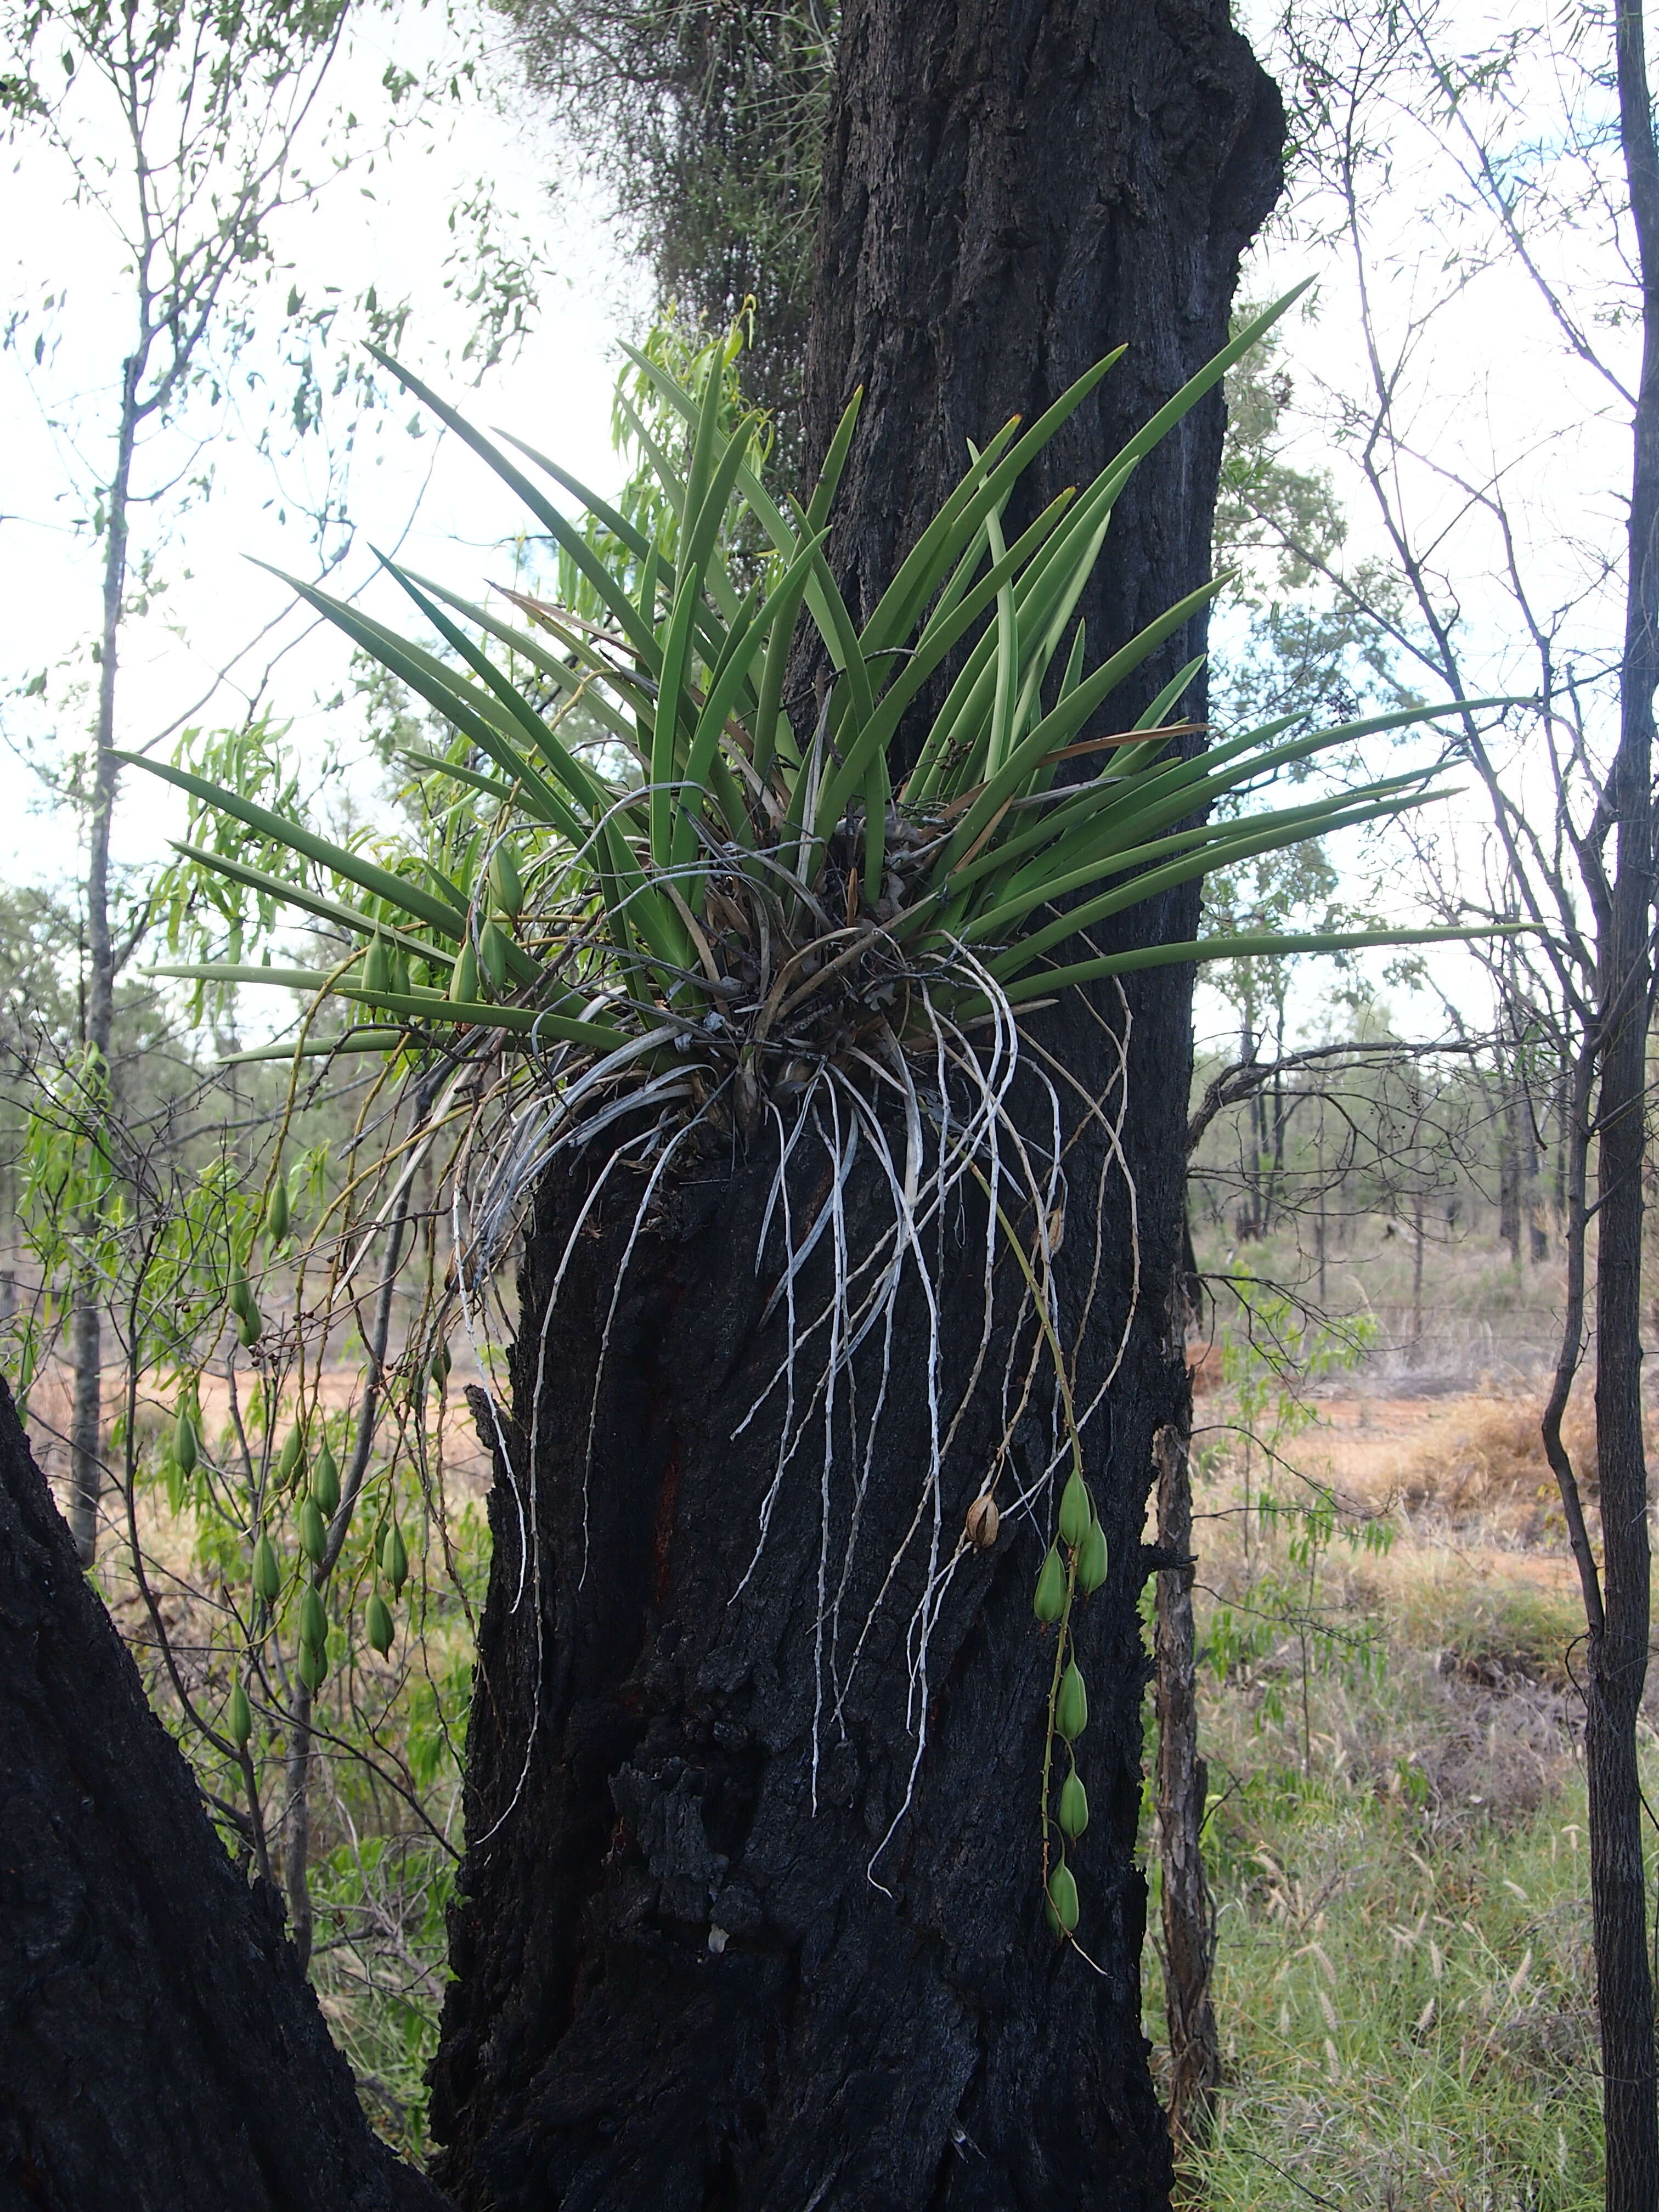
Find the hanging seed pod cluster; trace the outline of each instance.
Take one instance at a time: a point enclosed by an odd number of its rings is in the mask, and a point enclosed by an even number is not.
[[[1074,1605],[1097,1591],[1106,1580],[1108,1557],[1105,1534],[1079,1464],[1074,1463],[1061,1495],[1056,1540],[1045,1555],[1033,1595],[1036,1620],[1056,1634],[1042,1771],[1045,1913],[1054,1932],[1069,1936],[1076,1929],[1080,1910],[1079,1892],[1066,1855],[1088,1828],[1089,1809],[1085,1786],[1078,1766],[1079,1744],[1088,1725],[1087,1684],[1075,1653],[1072,1630]]]
[[[401,1531],[395,1520],[387,1522],[375,1547],[375,1565],[394,1602],[400,1598],[409,1574],[408,1552]],[[371,1646],[382,1659],[389,1655],[396,1633],[393,1613],[386,1599],[378,1589],[370,1595],[365,1611],[365,1638]]]
[[[329,1674],[331,1638],[325,1590],[345,1529],[336,1522],[343,1501],[339,1466],[325,1424],[319,1425],[314,1452],[307,1449],[306,1425],[295,1418],[271,1459],[271,1504],[287,1499],[302,1566],[298,1604],[293,1617],[298,1638],[295,1662],[299,1679],[314,1695]],[[391,1603],[378,1586],[369,1592],[363,1616],[364,1640],[382,1658],[390,1653],[396,1634],[392,1603],[400,1596],[410,1573],[407,1547],[395,1518],[388,1516],[369,1547],[374,1576],[390,1593]],[[272,1626],[286,1582],[278,1553],[268,1528],[257,1530],[252,1547],[249,1578],[256,1618]],[[197,1427],[189,1409],[180,1406],[171,1446],[177,1464],[187,1473],[197,1464],[199,1449]],[[233,1687],[226,1714],[227,1732],[239,1747],[247,1743],[252,1721],[245,1688],[239,1680]],[[447,1352],[439,1355],[447,1373]]]

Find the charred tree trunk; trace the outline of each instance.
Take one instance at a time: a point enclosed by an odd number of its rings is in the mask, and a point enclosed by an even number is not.
[[[856,0],[844,9],[839,84],[827,151],[818,275],[807,362],[808,422],[822,452],[854,386],[866,395],[831,545],[850,605],[870,606],[966,464],[966,448],[1017,412],[1030,419],[1109,349],[1128,350],[1026,477],[1023,493],[1030,512],[1092,475],[1225,340],[1240,255],[1278,194],[1283,125],[1279,98],[1217,1],[1122,0]],[[1083,609],[1092,659],[1104,655],[1210,574],[1212,508],[1225,419],[1218,392],[1156,450],[1126,487]],[[1197,624],[1140,673],[1147,698],[1202,645]]]
[[[847,1417],[879,1391],[883,1345],[866,1346],[827,1445],[817,1360],[802,1364],[793,1421],[807,1425],[758,1540],[778,1465],[784,1390],[743,1425],[783,1357],[785,1316],[761,1323],[777,1267],[755,1267],[777,1149],[759,1143],[737,1164],[714,1158],[678,1185],[634,1251],[605,1358],[588,1469],[589,1390],[639,1193],[608,1189],[572,1252],[544,1338],[539,1328],[583,1194],[548,1190],[531,1234],[513,1376],[518,1417],[491,1502],[495,1556],[470,1756],[469,1853],[434,2107],[446,2181],[468,2206],[838,2207],[1164,2203],[1168,2157],[1139,2033],[1138,1976],[1146,1890],[1133,1862],[1139,1794],[1141,1514],[1152,1432],[1182,1381],[1159,1324],[1174,1285],[1147,1273],[1124,1379],[1091,1430],[1090,1471],[1111,1547],[1111,1579],[1083,1611],[1079,1649],[1098,1703],[1080,1750],[1094,1820],[1073,1863],[1085,1900],[1079,1936],[1103,1974],[1056,1944],[1043,1923],[1039,1806],[1052,1638],[1033,1620],[1032,1593],[1051,1522],[1013,1509],[1048,1463],[1054,1438],[1035,1331],[1000,1329],[945,1464],[937,1520],[943,1559],[961,1547],[967,1511],[1000,1464],[1003,1530],[989,1553],[963,1550],[911,1699],[916,1612],[932,1545],[925,1302],[913,1280],[895,1330],[888,1395],[865,1488]],[[986,1231],[969,1208],[937,1242],[944,1421],[964,1396],[980,1339]],[[1086,1129],[1067,1166],[1076,1199],[1060,1260],[1062,1312],[1079,1311],[1093,1261],[1091,1178],[1106,1163]],[[1109,1245],[1080,1394],[1099,1385],[1128,1305],[1132,1255]],[[1181,1188],[1141,1161],[1143,1243],[1178,1252]],[[886,1197],[873,1164],[847,1183],[848,1249],[869,1249]],[[1004,1459],[1002,1376],[1036,1364],[1037,1393]],[[803,1224],[825,1202],[830,1172],[822,1156],[803,1162],[790,1206]],[[829,1297],[831,1237],[799,1281],[798,1312],[815,1316]],[[835,1706],[872,1611],[875,1622],[839,1717]],[[1019,1277],[1004,1253],[997,1293],[1012,1310]],[[1109,1039],[1082,1076],[1110,1089]],[[520,1501],[533,1533],[528,1559],[518,1538]]]
[[[826,1431],[822,1350],[802,1360],[793,1419],[809,1433],[778,1480],[782,1392],[746,1417],[781,1359],[786,1316],[764,1312],[777,1271],[776,1227],[758,1271],[776,1132],[663,1182],[607,1320],[641,1196],[636,1178],[613,1176],[576,1234],[599,1164],[542,1191],[531,1229],[491,1512],[495,1543],[469,1754],[468,1838],[433,2109],[444,2181],[467,2208],[781,2211],[1164,2205],[1170,2166],[1139,2019],[1146,1887],[1133,1859],[1140,1783],[1142,1523],[1155,1431],[1182,1411],[1187,1378],[1166,1328],[1181,1255],[1190,984],[1168,969],[1140,988],[1034,1016],[1028,1065],[1049,1070],[1060,1105],[1068,1200],[1057,1291],[1080,1407],[1103,1392],[1084,1441],[1112,1570],[1079,1618],[1079,1650],[1094,1702],[1079,1759],[1094,1817],[1075,1854],[1085,1961],[1044,1928],[1039,1810],[1052,1639],[1034,1622],[1030,1596],[1052,1525],[1053,1396],[1007,1249],[997,1243],[995,1325],[981,1368],[987,1225],[969,1204],[930,1231],[944,1424],[965,1396],[936,1496],[927,1492],[929,1304],[913,1273],[890,1343],[862,1346]],[[809,434],[819,443],[854,383],[867,392],[832,546],[853,607],[871,600],[980,440],[1014,410],[1030,416],[1116,342],[1132,349],[1049,453],[1035,497],[1088,477],[1224,340],[1239,253],[1278,188],[1279,103],[1220,6],[863,3],[845,10],[808,374]],[[1223,423],[1219,401],[1195,411],[1127,487],[1086,610],[1091,662],[1205,577]],[[848,1267],[866,1256],[886,1199],[868,1153],[846,1183]],[[1129,919],[1143,938],[1192,935],[1197,900],[1180,894]],[[993,1477],[1004,1521],[988,1553],[963,1545],[966,1509]],[[816,1219],[831,1180],[802,1152],[788,1176],[793,1219]],[[927,1555],[960,1556],[918,1652]],[[820,1310],[836,1240],[826,1237],[800,1281],[800,1314]],[[1197,625],[1142,672],[1144,699],[1202,645]],[[1046,1149],[1052,1111],[1030,1079],[1012,1111]],[[848,1391],[866,1424],[887,1378],[874,1452],[854,1449]],[[1090,1102],[1123,1103],[1121,1152]],[[837,1705],[860,1627],[874,1613],[853,1687]]]
[[[352,2207],[355,2212],[438,2212],[444,2200],[374,2136],[283,1932],[281,1903],[266,1886],[248,1887],[215,1834],[186,1763],[149,1708],[133,1662],[81,1571],[75,1546],[30,1455],[8,1391],[0,1381],[0,2204],[47,2212],[292,2212],[301,2205]]]

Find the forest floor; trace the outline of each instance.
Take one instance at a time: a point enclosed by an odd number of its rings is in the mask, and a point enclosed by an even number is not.
[[[1518,1377],[1433,1376],[1424,1387],[1384,1358],[1292,1404],[1235,1358],[1231,1382],[1200,1395],[1196,1499],[1202,1738],[1211,1777],[1206,1850],[1218,1922],[1216,2002],[1226,2075],[1212,2142],[1187,2168],[1190,2198],[1219,2212],[1300,2204],[1392,2212],[1573,2212],[1600,2203],[1601,2172],[1580,1711],[1572,1674],[1582,1618],[1553,1484],[1536,1439],[1541,1385]],[[1161,1969],[1148,1945],[1148,2033],[1162,2033]],[[1567,1436],[1593,1486],[1593,1437],[1580,1414]]]

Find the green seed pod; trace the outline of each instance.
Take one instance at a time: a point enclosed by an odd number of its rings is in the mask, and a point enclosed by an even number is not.
[[[400,948],[392,951],[390,961],[390,988],[392,994],[400,996],[409,996],[411,988],[411,979],[409,959]]]
[[[1085,1595],[1090,1595],[1104,1583],[1108,1567],[1108,1551],[1103,1527],[1097,1521],[1092,1523],[1078,1548],[1076,1564],[1076,1587]]]
[[[1079,1902],[1075,1881],[1068,1868],[1063,1863],[1055,1866],[1048,1878],[1048,1899],[1053,1924],[1068,1934],[1076,1929],[1079,1913]]]
[[[328,1631],[327,1619],[320,1594],[314,1584],[307,1584],[302,1594],[300,1613],[300,1635],[301,1644],[319,1651],[325,1650]]]
[[[331,1520],[338,1507],[340,1499],[340,1484],[337,1467],[325,1436],[322,1441],[311,1479],[311,1493],[325,1520]]]
[[[238,1680],[233,1683],[226,1713],[226,1729],[232,1741],[240,1747],[245,1747],[250,1740],[252,1729],[252,1717],[249,1702],[243,1684]]]
[[[189,1410],[181,1405],[176,1420],[173,1445],[173,1456],[180,1474],[187,1477],[192,1473],[197,1464],[198,1450],[197,1431]]]
[[[1089,1809],[1085,1788],[1079,1776],[1073,1770],[1062,1784],[1058,1804],[1058,1822],[1062,1832],[1069,1840],[1075,1840],[1084,1833],[1088,1825]]]
[[[370,943],[364,958],[362,975],[364,989],[376,997],[383,996],[391,986],[390,951],[386,941],[378,933]]]
[[[395,1522],[389,1526],[383,1538],[380,1549],[380,1562],[382,1571],[392,1589],[394,1597],[400,1595],[408,1576],[409,1565],[407,1551],[400,1531]]]
[[[263,1320],[257,1307],[251,1304],[240,1313],[238,1322],[238,1334],[240,1340],[245,1348],[252,1348],[258,1340],[263,1332]]]
[[[481,965],[495,991],[499,992],[504,988],[507,981],[509,939],[498,923],[492,920],[486,921],[480,933],[479,951]]]
[[[1036,1589],[1034,1607],[1036,1618],[1046,1625],[1057,1622],[1064,1613],[1066,1585],[1066,1571],[1057,1549],[1051,1547],[1045,1559]]]
[[[233,1316],[242,1316],[254,1309],[254,1301],[246,1273],[239,1263],[233,1263],[228,1292],[228,1306]]]
[[[452,1358],[447,1344],[441,1344],[430,1364],[428,1376],[431,1385],[441,1395],[446,1389],[452,1366]]]
[[[495,848],[489,867],[489,882],[497,909],[510,917],[519,914],[524,903],[524,886],[511,842],[503,840]]]
[[[299,1472],[302,1470],[304,1460],[304,1437],[302,1429],[296,1421],[285,1437],[277,1462],[277,1474],[279,1481],[285,1486],[292,1484]]]
[[[297,1656],[297,1671],[303,1684],[313,1695],[320,1687],[327,1674],[326,1647],[316,1647],[302,1643]]]
[[[267,1605],[274,1604],[281,1591],[282,1577],[275,1550],[268,1535],[262,1534],[255,1544],[252,1559],[252,1585],[256,1597]]]
[[[298,1522],[301,1547],[313,1565],[320,1564],[325,1555],[327,1545],[327,1533],[321,1512],[314,1498],[308,1496],[301,1506]]]
[[[267,1210],[266,1223],[267,1234],[273,1245],[279,1245],[286,1240],[289,1230],[290,1214],[289,1194],[285,1180],[280,1175],[273,1184]]]
[[[1073,1547],[1079,1545],[1093,1522],[1093,1510],[1088,1491],[1080,1474],[1074,1470],[1065,1485],[1060,1504],[1059,1527],[1062,1540]]]
[[[453,968],[448,994],[451,1002],[477,1004],[479,999],[478,966],[473,946],[469,939],[462,946]]]
[[[1082,1674],[1074,1660],[1068,1663],[1060,1684],[1055,1707],[1055,1727],[1060,1735],[1069,1743],[1083,1734],[1087,1724],[1088,1711],[1086,1689]]]
[[[365,1630],[368,1643],[383,1658],[389,1653],[394,1637],[394,1625],[390,1609],[382,1597],[376,1592],[370,1596],[366,1608]]]

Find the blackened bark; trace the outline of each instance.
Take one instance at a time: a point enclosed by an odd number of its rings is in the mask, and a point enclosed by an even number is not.
[[[609,1304],[640,1193],[636,1178],[612,1176],[548,1302],[588,1184],[567,1176],[541,1193],[526,1246],[507,1442],[490,1503],[495,1543],[468,1759],[468,1856],[452,1922],[453,1983],[433,2085],[441,2177],[467,2208],[684,2212],[995,2212],[1166,2204],[1170,2161],[1139,2021],[1145,1887],[1133,1859],[1141,1773],[1140,1534],[1155,1431],[1180,1408],[1186,1377],[1164,1325],[1181,1256],[1190,981],[1165,969],[1124,998],[1111,991],[1032,1018],[1030,1053],[1054,1067],[1071,1152],[1059,1295],[1068,1350],[1086,1304],[1098,1221],[1103,1256],[1077,1382],[1086,1406],[1130,1323],[1124,1355],[1085,1442],[1112,1571],[1079,1623],[1092,1714],[1079,1759],[1094,1816],[1074,1856],[1088,1964],[1044,1929],[1038,1823],[1043,1712],[1054,1650],[1030,1609],[1054,1505],[1007,1514],[994,1551],[964,1555],[933,1630],[927,1690],[907,1711],[920,1552],[909,1547],[841,1717],[814,1719],[825,1603],[839,1585],[860,1463],[838,1432],[826,1491],[817,1428],[787,1469],[756,1571],[741,1590],[777,1460],[779,1401],[742,1425],[783,1346],[756,1260],[776,1137],[672,1183],[633,1254],[603,1368],[590,1468],[588,1413]],[[1088,477],[1224,341],[1239,253],[1279,186],[1279,101],[1217,3],[858,0],[845,11],[808,375],[809,438],[820,447],[853,384],[867,387],[832,550],[854,609],[868,605],[980,441],[1014,410],[1031,415],[1120,339],[1133,349],[1054,449],[1031,497]],[[1124,494],[1087,611],[1092,660],[1205,579],[1223,421],[1218,397],[1161,448]],[[927,1463],[926,1309],[911,1279],[842,1606],[855,1636],[915,1511]],[[934,1249],[947,1414],[967,1381],[980,1332],[983,1236],[968,1205]],[[1001,1445],[1004,1325],[946,1463],[939,1525],[947,1558]],[[1046,1462],[1054,1434],[1042,1379],[997,1492],[1006,1510]],[[868,1158],[848,1185],[850,1266],[861,1262],[886,1200]],[[1127,1065],[1122,1178],[1081,1100],[1109,1098]],[[1129,917],[1127,935],[1192,936],[1191,893]],[[1142,673],[1129,712],[1202,645],[1197,623]],[[876,1856],[910,1782],[915,1710],[929,1729],[908,1814]],[[875,1399],[881,1346],[866,1344],[854,1373],[864,1419]],[[823,1303],[829,1239],[810,1265],[801,1312]],[[823,1369],[822,1335],[802,1364],[799,1421]],[[1047,1113],[1029,1089],[1015,1105],[1047,1141]],[[803,1164],[797,1224],[824,1202]]]
[[[806,370],[809,430],[821,453],[855,386],[866,395],[830,548],[850,605],[866,611],[967,464],[966,439],[982,441],[1012,413],[1030,419],[1109,349],[1129,349],[1030,472],[1022,512],[1036,513],[1065,485],[1085,483],[1225,341],[1240,256],[1279,191],[1283,116],[1278,94],[1214,0],[852,0],[846,9],[825,170],[818,276]],[[1225,416],[1218,391],[1145,461],[1119,501],[1098,571],[1083,602],[1092,659],[1101,658],[1209,575],[1212,513]],[[1204,645],[1201,619],[1170,640],[1131,693],[1136,709]],[[1201,717],[1201,689],[1182,708]]]
[[[369,2212],[439,2212],[444,2200],[374,2136],[286,1939],[275,1893],[245,1882],[215,1834],[186,1763],[147,1705],[133,1662],[80,1568],[74,1544],[30,1455],[9,1393],[0,1381],[0,2205],[52,2212],[290,2212],[312,2204]]]
[[[1133,1858],[1140,1790],[1140,1531],[1152,1432],[1182,1382],[1164,1324],[1180,1234],[1182,1182],[1139,1155],[1142,1277],[1129,1358],[1087,1437],[1089,1473],[1110,1541],[1111,1578],[1081,1613],[1079,1650],[1094,1705],[1079,1754],[1094,1818],[1072,1861],[1084,1899],[1079,1938],[1102,1972],[1057,1944],[1043,1926],[1038,1804],[1052,1638],[1033,1620],[1032,1593],[1052,1517],[1007,1511],[994,1552],[964,1554],[933,1638],[925,1708],[930,1733],[910,1811],[878,1856],[910,1778],[906,1642],[933,1523],[925,1511],[837,1724],[827,1640],[814,1810],[815,1625],[840,1583],[859,1462],[840,1426],[824,1506],[821,1407],[780,1489],[760,1562],[739,1597],[777,1458],[781,1392],[746,1431],[742,1422],[782,1355],[782,1316],[759,1326],[778,1256],[755,1268],[776,1140],[736,1164],[714,1159],[677,1188],[633,1255],[605,1365],[591,1474],[584,1486],[591,1379],[639,1188],[615,1177],[574,1252],[544,1337],[548,1297],[582,1193],[562,1183],[544,1193],[520,1285],[524,1331],[514,1354],[514,1460],[491,1497],[495,1552],[469,1756],[469,1838],[433,2109],[441,2179],[467,2207],[741,2208],[1156,2208],[1167,2203],[1169,2146],[1147,2071],[1137,1986],[1146,1889]],[[893,1372],[842,1607],[841,1669],[916,1511],[927,1463],[925,1310],[913,1279],[895,1332]],[[957,1406],[980,1337],[984,1231],[971,1206],[931,1243],[941,1293],[942,1407]],[[1000,1450],[1006,1329],[947,1461],[939,1522],[947,1559]],[[1096,1316],[1080,1358],[1080,1403],[1101,1381],[1128,1309],[1133,1261],[1112,1180]],[[1060,1304],[1074,1321],[1086,1296],[1103,1139],[1088,1123],[1072,1152]],[[1021,1425],[996,1493],[1006,1510],[1044,1468],[1054,1439],[1040,1358],[1036,1415]],[[867,1250],[887,1201],[879,1174],[858,1169],[848,1183],[848,1249]],[[1092,1093],[1110,1095],[1115,1053],[1104,1034],[1075,1071]],[[802,1227],[825,1198],[823,1158],[804,1163],[792,1210]],[[828,1237],[803,1278],[798,1310],[814,1315],[827,1295]],[[873,1406],[882,1346],[872,1340],[855,1367],[858,1405]],[[1137,1059],[1135,1077],[1162,1099],[1186,1078]],[[527,1564],[518,1535],[520,1499],[540,1540]],[[1005,1253],[998,1293],[1012,1313],[1019,1278]],[[802,1359],[799,1422],[822,1360]],[[1018,1345],[1017,1376],[1038,1356],[1030,1326]]]

